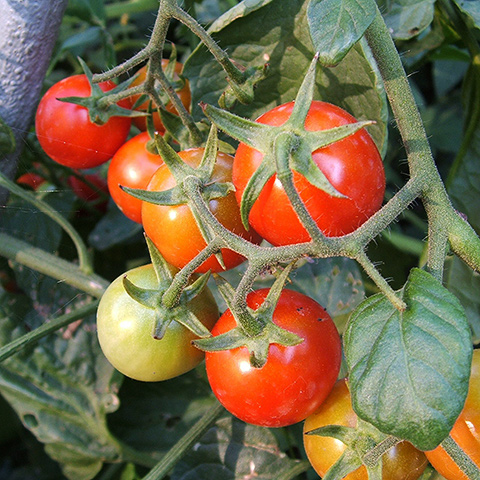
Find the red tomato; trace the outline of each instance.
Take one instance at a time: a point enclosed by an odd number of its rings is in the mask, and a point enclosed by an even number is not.
[[[451,430],[450,435],[475,464],[480,468],[480,350],[474,350],[468,395],[463,409],[459,417]],[[428,459],[434,468],[444,477],[448,480],[468,480],[468,478],[453,461],[443,448],[440,446],[433,450],[425,452]]]
[[[62,102],[58,98],[74,96],[79,97],[88,97],[92,92],[86,75],[76,75],[64,79],[53,85],[45,94],[40,101],[36,114],[36,134],[42,148],[52,159],[61,164],[76,169],[84,169],[97,166],[108,161],[125,141],[130,129],[131,121],[130,117],[112,117],[103,125],[97,125],[91,122],[86,108],[72,103]],[[115,87],[114,82],[105,82],[98,85],[105,92]],[[131,108],[130,100],[124,100],[118,104],[125,108]]]
[[[309,297],[297,292],[285,289],[281,295],[273,316],[273,323],[305,339],[300,345],[286,347],[274,344],[270,345],[266,364],[261,368],[250,367],[248,348],[243,347],[217,352],[206,352],[206,369],[211,388],[218,399],[228,411],[245,422],[261,426],[278,427],[290,425],[301,421],[311,414],[326,398],[336,381],[341,363],[341,341],[337,330],[332,320],[323,307]],[[214,337],[236,328],[236,321],[228,309],[219,319],[212,331]],[[262,304],[268,294],[268,288],[251,292],[246,299],[250,307],[256,309]]]
[[[164,164],[163,160],[160,155],[152,153],[147,149],[147,144],[151,140],[147,132],[142,132],[125,143],[116,153],[109,164],[108,173],[108,187],[111,195],[114,201],[122,212],[129,218],[137,223],[141,223],[141,217],[142,201],[130,195],[121,189],[120,186],[141,189],[146,189],[152,176],[159,167]]]
[[[106,180],[96,174],[89,174],[83,176],[92,186],[75,176],[68,176],[67,182],[76,196],[82,200],[95,206],[99,210],[103,212],[107,209],[108,199],[102,199],[102,195],[100,192],[107,194],[109,193]]]
[[[206,243],[198,227],[190,208],[186,205],[164,206],[143,202],[142,211],[142,222],[146,233],[162,254],[167,262],[179,268],[184,266],[206,247]],[[232,232],[252,242],[259,243],[262,239],[251,229],[248,233],[242,225],[239,209],[233,191],[225,197],[213,200],[209,202],[210,210],[219,222]],[[174,187],[177,183],[165,164],[157,170],[151,179],[147,188],[151,191],[162,191]],[[233,158],[229,155],[219,151],[212,178],[212,182],[226,182],[231,181],[231,171]],[[192,167],[198,167],[204,152],[204,148],[192,148],[178,153],[185,163]],[[222,249],[222,254],[226,269],[231,269],[243,262],[245,258],[229,249]],[[216,272],[223,270],[216,258],[212,256],[199,267],[196,272],[205,272],[209,270]]]
[[[191,92],[189,83],[187,79],[184,79],[184,85],[178,90],[176,92],[186,109],[190,111],[191,96]],[[152,112],[154,126],[155,130],[161,132],[165,131],[165,128],[157,111]],[[138,77],[133,82],[131,86],[137,86],[144,82],[147,74],[147,66],[143,66],[138,72]],[[134,117],[133,122],[137,128],[143,131],[146,131],[146,116]],[[177,62],[175,66],[175,72],[174,81],[178,81],[179,79],[178,75],[183,71],[183,64]],[[146,99],[145,101],[135,108],[135,110],[147,112],[150,99]],[[164,108],[168,111],[177,115],[177,111],[169,101]],[[165,70],[169,62],[169,59],[162,59],[162,68]],[[139,96],[132,96],[132,102],[135,103]]]
[[[29,187],[34,190],[36,190],[39,186],[45,182],[45,179],[40,175],[36,173],[32,172],[27,172],[18,177],[16,181],[19,184],[25,185]]]
[[[294,183],[309,212],[321,230],[328,236],[339,236],[352,232],[381,207],[385,189],[385,175],[381,157],[372,139],[364,129],[354,134],[333,144],[313,152],[313,160],[335,188],[348,198],[336,198],[313,186],[300,174],[293,172]],[[298,218],[280,182],[273,176],[266,184],[250,212],[249,221],[253,228],[263,237],[274,245],[283,245],[307,242],[310,237]],[[355,118],[339,107],[324,102],[313,101],[306,119],[305,128],[310,131],[324,130],[355,122]],[[263,158],[263,154],[241,142],[235,156],[232,178],[235,186],[237,199],[239,203],[248,181],[259,166]],[[262,115],[257,121],[264,124],[279,126],[285,123],[290,116],[294,103],[290,102],[275,108]]]
[[[337,382],[323,404],[311,415],[305,420],[304,433],[328,425],[339,425],[353,428],[357,426],[357,417],[352,408],[350,394],[346,381],[342,379]],[[420,477],[427,465],[427,460],[424,454],[404,440],[387,451],[382,458],[382,478],[390,480],[415,480]],[[304,434],[304,446],[309,460],[316,472],[323,477],[329,469],[340,457],[346,449],[345,444],[335,438]],[[344,477],[344,480],[368,480],[367,469],[363,466]]]

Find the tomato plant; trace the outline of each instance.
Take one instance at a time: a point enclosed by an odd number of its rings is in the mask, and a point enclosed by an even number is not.
[[[323,477],[332,465],[337,461],[347,448],[340,440],[330,437],[315,435],[307,435],[306,432],[329,425],[339,425],[349,427],[357,427],[357,417],[352,407],[347,382],[343,379],[337,382],[323,404],[311,415],[304,422],[304,446],[309,460],[316,472]],[[421,476],[427,464],[427,460],[424,454],[415,448],[410,443],[403,441],[389,449],[382,457],[382,478],[390,480],[416,480]],[[368,480],[368,475],[365,466],[361,467],[345,476],[345,480]]]
[[[176,62],[175,67],[175,74],[173,79],[173,83],[183,82],[180,88],[175,88],[176,92],[185,108],[188,110],[190,109],[191,97],[190,85],[187,79],[180,79],[179,75],[182,74],[183,66],[180,62]],[[158,111],[154,110],[152,113],[152,118],[155,130],[159,132],[164,132],[165,128],[162,122]],[[147,74],[147,66],[143,66],[137,73],[137,78],[133,81],[131,86],[137,86],[144,82]],[[142,116],[140,117],[134,117],[133,122],[137,128],[143,131],[146,131],[146,116]],[[151,100],[147,99],[134,108],[138,111],[147,112],[150,101]],[[170,101],[167,101],[165,105],[166,110],[172,113],[177,114],[176,110]],[[169,63],[169,59],[162,59],[162,69],[166,69]],[[139,96],[133,96],[132,100],[134,104],[139,98]]]
[[[108,173],[108,187],[113,200],[122,212],[129,218],[137,223],[141,223],[141,219],[142,201],[128,194],[121,189],[120,186],[142,189],[146,189],[149,182],[152,176],[159,167],[164,163],[160,155],[153,153],[147,147],[150,140],[148,132],[142,132],[126,142],[116,153],[109,164]]]
[[[171,322],[162,339],[155,339],[153,335],[156,318],[156,311],[139,303],[128,294],[123,284],[124,275],[133,283],[139,287],[149,289],[158,288],[158,281],[151,264],[132,269],[112,282],[102,297],[97,314],[97,334],[103,352],[113,366],[128,377],[143,381],[160,381],[175,377],[189,371],[202,361],[205,354],[191,345],[195,335],[175,321]],[[205,326],[211,329],[218,317],[218,310],[214,299],[209,290],[205,288],[201,293],[192,299],[188,305],[190,309]]]
[[[336,190],[343,194],[344,198],[334,197],[312,185],[300,174],[293,172],[294,184],[310,214],[324,234],[328,236],[341,236],[352,232],[381,207],[385,189],[385,174],[382,160],[377,148],[369,134],[363,129],[354,134],[313,152],[312,156],[315,163]],[[249,222],[260,235],[274,245],[284,245],[309,241],[310,237],[298,218],[281,184],[274,175],[266,184],[250,211]],[[343,109],[325,102],[313,101],[305,121],[305,129],[311,131],[324,130],[355,122],[355,118]],[[236,189],[236,196],[239,203],[250,178],[259,166],[263,158],[263,154],[241,142],[235,156],[232,178]],[[289,118],[295,103],[291,102],[272,109],[259,117],[256,122],[277,126],[284,124]]]
[[[104,125],[98,125],[90,121],[87,109],[83,106],[58,100],[64,97],[88,97],[91,93],[91,87],[86,75],[75,75],[64,79],[51,86],[42,98],[38,106],[35,119],[36,132],[39,143],[50,158],[63,165],[77,169],[92,168],[108,161],[125,141],[130,129],[131,121],[129,117],[111,117]],[[111,81],[98,84],[104,92],[113,89],[116,85]],[[125,108],[130,108],[130,100],[123,100],[118,104]]]
[[[475,464],[480,467],[480,350],[474,350],[472,361],[472,366],[468,394],[464,407],[453,428],[449,434]],[[435,469],[444,477],[448,480],[467,480],[468,478],[453,461],[442,446],[440,446],[433,450],[425,452],[428,459]]]
[[[186,205],[161,206],[143,202],[142,213],[142,222],[146,233],[157,247],[169,264],[182,268],[201,251],[206,247],[206,243],[198,227],[190,208]],[[246,231],[241,221],[239,209],[233,191],[226,196],[209,202],[210,209],[219,222],[232,232],[252,242],[259,243],[261,238],[252,230]],[[231,181],[231,171],[233,158],[229,155],[219,151],[211,182],[226,182]],[[163,191],[174,187],[176,183],[167,166],[162,166],[153,175],[148,186],[149,191]],[[198,167],[204,152],[204,148],[193,148],[178,153],[186,164],[193,167]],[[222,255],[226,270],[231,269],[244,261],[243,257],[237,253],[227,249],[222,249]],[[204,272],[211,270],[215,272],[224,270],[213,255],[204,262],[197,271]]]
[[[220,402],[235,416],[251,424],[272,427],[280,427],[300,422],[313,412],[326,398],[337,378],[341,361],[341,346],[339,334],[332,320],[324,308],[311,298],[301,293],[286,289],[281,294],[273,315],[273,323],[303,338],[303,342],[295,346],[286,347],[274,344],[270,345],[266,364],[261,368],[251,367],[247,348],[241,347],[230,350],[206,353],[206,369],[211,388]],[[212,330],[212,335],[217,336],[229,331],[237,325],[229,309],[220,318]],[[262,304],[269,289],[261,289],[250,293],[247,298],[248,307],[256,309]]]

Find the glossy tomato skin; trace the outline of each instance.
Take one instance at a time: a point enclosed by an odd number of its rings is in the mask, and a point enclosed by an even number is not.
[[[97,334],[103,353],[112,365],[125,375],[137,380],[149,382],[165,380],[178,376],[190,370],[203,360],[205,354],[191,345],[191,341],[197,337],[178,322],[172,321],[162,339],[158,341],[152,337],[155,323],[155,312],[132,299],[126,292],[122,283],[124,274],[111,283],[102,297],[97,311]],[[214,299],[209,290],[205,289],[189,303],[190,309],[207,328],[211,329],[218,317],[218,310]],[[126,273],[129,280],[139,287],[154,289],[159,286],[152,265],[145,265],[131,270]]]
[[[273,316],[273,322],[279,326],[300,336],[304,341],[299,345],[287,347],[274,344],[270,345],[266,364],[261,368],[250,367],[249,353],[246,347],[223,351],[206,353],[206,369],[211,388],[218,399],[228,411],[245,422],[266,427],[281,427],[300,422],[313,412],[325,399],[336,381],[341,361],[341,344],[338,332],[332,320],[322,306],[309,297],[286,288],[281,295]],[[235,328],[236,322],[228,309],[220,318],[211,332],[214,337]],[[256,309],[262,304],[268,293],[268,288],[251,292],[246,299],[250,307]]]
[[[480,350],[474,350],[472,362],[468,395],[463,410],[452,428],[450,435],[475,464],[480,468]],[[442,446],[440,446],[433,450],[425,452],[428,459],[434,468],[444,477],[448,480],[468,480],[468,478],[451,459]]]
[[[184,79],[184,84],[180,90],[175,90],[185,108],[189,111],[191,102],[191,94],[190,85],[187,79]],[[152,116],[155,130],[159,132],[164,132],[165,128],[157,111],[153,111]],[[137,73],[138,77],[132,82],[132,86],[137,86],[144,82],[147,72],[147,66],[143,66]],[[147,125],[146,116],[134,117],[133,122],[138,129],[142,131],[146,131]],[[179,62],[176,62],[175,67],[175,76],[174,80],[178,80],[183,68],[183,64]],[[147,112],[150,100],[146,99],[143,103],[135,107],[135,110]],[[164,108],[168,111],[177,115],[177,111],[169,101]],[[162,68],[165,70],[169,62],[169,59],[162,59]],[[134,104],[139,97],[135,95],[132,99]]]
[[[143,201],[142,212],[142,222],[147,235],[157,247],[168,263],[178,268],[182,268],[200,252],[205,248],[206,243],[202,236],[191,211],[187,205],[167,206],[155,205]],[[241,221],[239,209],[233,191],[225,197],[211,200],[209,204],[211,212],[226,228],[238,235],[254,243],[260,243],[261,239],[253,229],[246,231]],[[167,166],[162,166],[153,175],[148,186],[149,191],[162,191],[174,187],[176,183]],[[230,155],[219,152],[211,181],[222,182],[231,181],[231,171],[233,159]],[[178,153],[185,163],[193,167],[198,167],[204,152],[204,148],[192,148]],[[235,267],[244,261],[244,257],[228,249],[222,249],[222,256],[227,270]],[[205,272],[209,270],[216,272],[223,271],[222,267],[213,255],[198,268],[197,272]]]
[[[340,141],[313,152],[313,160],[336,189],[348,198],[335,198],[308,183],[302,175],[293,172],[294,183],[304,203],[320,229],[328,236],[340,236],[350,233],[356,229],[381,207],[385,190],[385,175],[382,159],[373,141],[367,132],[363,129],[358,132]],[[266,184],[250,213],[249,222],[260,235],[274,245],[283,245],[300,243],[309,241],[310,237],[295,213],[281,184],[274,175]],[[313,101],[306,119],[305,126],[308,131],[324,130],[355,122],[355,118],[342,109],[329,103]],[[233,170],[233,182],[236,188],[236,196],[239,203],[248,181],[259,166],[263,158],[263,154],[241,142],[236,152]],[[282,125],[290,116],[294,103],[290,102],[272,109],[258,118],[259,123],[277,126]]]
[[[343,453],[346,447],[341,441],[334,438],[315,435],[306,435],[305,433],[327,425],[338,425],[355,428],[357,424],[357,417],[352,407],[350,395],[346,381],[342,379],[337,382],[323,404],[311,415],[304,422],[304,445],[308,459],[319,476],[323,477],[331,466],[336,462]],[[390,480],[415,480],[419,478],[425,469],[428,463],[424,453],[419,451],[409,443],[404,441],[389,449],[382,458],[382,478]],[[366,468],[362,466],[344,477],[345,480],[369,480]]]
[[[77,169],[92,168],[108,161],[125,141],[130,130],[131,122],[130,117],[112,117],[103,125],[97,125],[91,122],[86,108],[75,104],[61,101],[56,98],[69,97],[88,97],[92,92],[86,75],[76,75],[64,79],[53,85],[42,98],[37,109],[35,122],[37,137],[43,149],[51,159],[63,165]],[[105,92],[115,87],[114,82],[105,82],[98,85]],[[131,104],[129,100],[124,100],[118,104],[125,108],[130,108]]]
[[[160,155],[152,153],[147,149],[147,145],[150,140],[148,132],[142,132],[129,140],[116,152],[109,165],[108,170],[108,187],[112,198],[121,211],[129,218],[137,223],[141,223],[141,219],[142,201],[130,195],[121,189],[120,186],[141,189],[146,189],[152,176],[159,167],[165,163]]]

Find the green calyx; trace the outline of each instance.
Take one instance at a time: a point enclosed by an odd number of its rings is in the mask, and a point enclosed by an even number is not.
[[[267,361],[269,346],[275,344],[286,346],[294,346],[300,344],[304,340],[297,335],[278,326],[273,321],[273,315],[279,298],[286,280],[294,264],[292,264],[284,269],[275,282],[261,306],[255,311],[246,305],[240,306],[235,300],[235,291],[228,283],[219,276],[215,276],[219,290],[233,314],[238,326],[228,332],[214,337],[198,339],[193,342],[196,347],[205,351],[219,351],[242,347],[246,347],[250,355],[250,363],[253,368],[262,368]]]
[[[207,140],[203,157],[198,168],[193,168],[186,164],[170,145],[165,141],[161,135],[155,134],[155,140],[156,148],[175,179],[177,185],[171,189],[163,191],[151,191],[122,187],[122,189],[134,197],[147,202],[159,205],[176,205],[187,204],[189,201],[189,197],[186,192],[186,183],[196,185],[200,189],[202,197],[207,201],[227,196],[234,188],[230,182],[222,183],[211,182],[211,179],[217,156],[218,148],[218,142],[216,134],[216,129],[213,127]]]
[[[386,452],[401,440],[383,433],[370,424],[359,419],[356,427],[349,427],[338,425],[329,425],[306,432],[307,435],[316,435],[335,438],[339,440],[346,445],[346,449],[336,463],[331,467],[323,478],[325,480],[340,480],[363,465],[366,467],[369,480],[382,480],[382,457]]]
[[[91,95],[88,97],[66,97],[58,98],[58,100],[82,106],[88,109],[90,121],[98,125],[104,125],[111,117],[118,116],[131,117],[144,116],[144,113],[121,107],[114,102],[122,99],[117,97],[128,88],[134,79],[134,77],[118,85],[107,92],[103,92],[98,84],[93,83],[93,75],[91,71],[84,61],[79,58],[80,62],[91,87]],[[112,102],[101,101],[107,97],[114,99]]]
[[[244,226],[248,229],[248,219],[250,211],[268,180],[275,174],[282,183],[290,181],[292,169],[301,174],[314,186],[334,197],[345,197],[342,193],[336,190],[315,163],[312,157],[313,152],[349,136],[373,122],[369,121],[359,122],[321,131],[306,131],[305,126],[305,121],[313,99],[316,68],[318,57],[315,56],[296,97],[295,104],[289,119],[282,126],[271,126],[242,118],[224,110],[208,105],[203,106],[204,111],[207,116],[215,125],[233,138],[259,151],[264,155],[260,165],[247,184],[241,200],[241,215]]]
[[[188,304],[195,297],[205,288],[209,277],[208,273],[198,277],[191,283],[184,288],[176,304],[172,305],[165,304],[163,300],[164,294],[172,282],[175,273],[175,269],[169,265],[163,258],[152,242],[147,237],[147,243],[155,273],[158,281],[158,289],[147,289],[139,287],[131,282],[126,275],[123,279],[123,285],[128,295],[134,300],[144,306],[155,311],[156,320],[154,330],[152,334],[155,339],[161,339],[172,321],[178,322],[201,338],[211,336],[210,332],[198,319],[191,311]]]
[[[243,82],[241,83],[236,82],[229,77],[227,77],[228,86],[222,94],[219,100],[219,105],[225,109],[231,109],[237,101],[243,104],[248,104],[252,102],[254,98],[254,91],[257,84],[267,77],[269,65],[265,63],[263,66],[257,67],[252,67],[248,68],[243,71]]]

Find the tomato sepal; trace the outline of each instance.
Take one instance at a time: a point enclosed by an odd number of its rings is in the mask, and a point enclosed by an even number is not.
[[[269,291],[265,300],[259,308],[255,310],[245,305],[245,309],[239,311],[235,299],[235,293],[232,286],[220,276],[215,276],[219,290],[237,322],[238,326],[223,334],[208,338],[195,340],[194,345],[205,351],[223,351],[246,346],[250,355],[250,365],[255,368],[262,368],[267,361],[269,346],[275,344],[286,346],[294,346],[304,342],[301,337],[280,327],[273,322],[273,315],[287,278],[293,266],[293,262],[287,266],[278,277]]]
[[[107,92],[103,91],[98,84],[93,83],[93,74],[85,62],[79,57],[78,59],[84,71],[86,77],[90,85],[91,91],[90,96],[86,97],[66,96],[68,97],[57,97],[57,100],[64,102],[71,103],[85,107],[88,111],[91,122],[97,125],[104,125],[112,117],[136,117],[144,115],[129,108],[124,108],[114,102],[106,105],[100,103],[100,100],[106,97],[111,97],[125,90],[131,84],[134,79],[128,79]]]
[[[267,63],[261,66],[251,67],[244,70],[243,75],[243,82],[239,84],[233,80],[227,77],[228,86],[219,98],[219,104],[222,108],[229,109],[233,107],[237,101],[243,104],[249,104],[253,101],[255,88],[259,82],[266,78],[269,68],[269,64]]]
[[[283,183],[282,178],[292,177],[292,169],[304,176],[309,183],[333,197],[340,198],[348,198],[334,187],[312,158],[313,152],[349,137],[365,127],[375,122],[369,121],[363,121],[323,130],[307,131],[305,125],[306,118],[313,101],[316,67],[319,56],[315,56],[310,65],[309,69],[297,94],[291,114],[286,122],[277,126],[269,125],[242,118],[234,114],[210,105],[202,105],[205,115],[219,128],[230,136],[263,154],[260,165],[249,180],[243,193],[240,203],[242,221],[246,228],[251,209],[268,180],[275,174]]]

